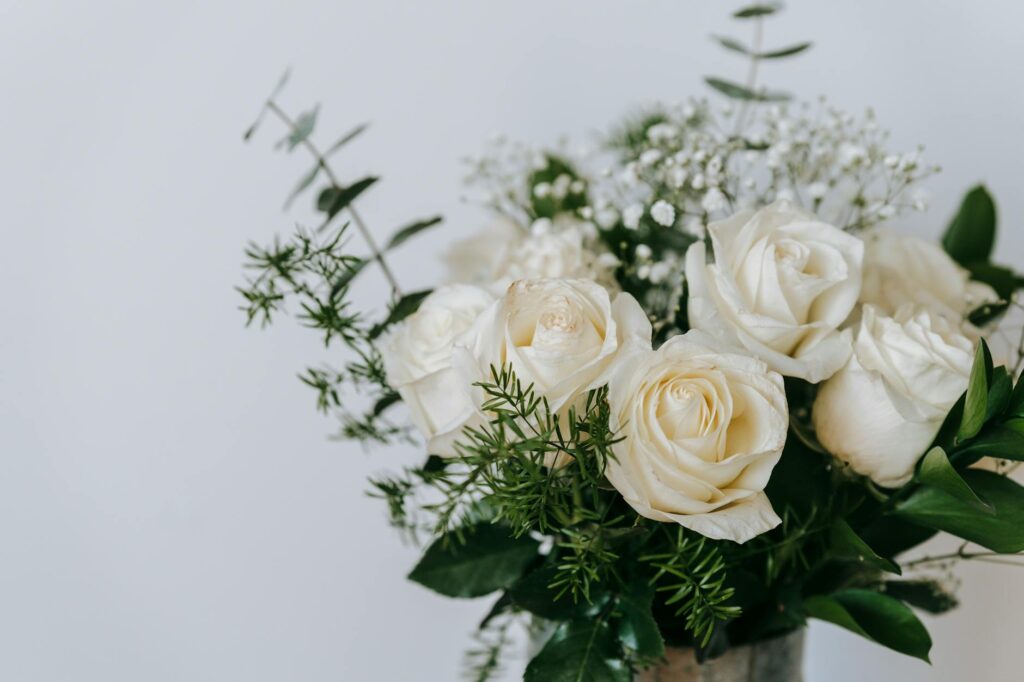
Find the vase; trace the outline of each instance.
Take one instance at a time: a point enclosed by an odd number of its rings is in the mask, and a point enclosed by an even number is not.
[[[730,648],[721,656],[701,663],[697,662],[692,648],[667,647],[665,661],[639,671],[635,682],[803,682],[803,655],[805,631],[801,629],[783,636],[747,645]]]

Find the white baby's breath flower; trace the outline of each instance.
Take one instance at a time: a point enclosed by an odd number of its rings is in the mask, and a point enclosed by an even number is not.
[[[650,258],[652,254],[652,250],[648,245],[644,244],[640,244],[636,246],[634,253],[637,259],[642,260],[646,260]]]
[[[674,223],[675,219],[675,210],[673,206],[664,200],[659,200],[652,206],[650,211],[652,219],[661,226],[668,227]]]
[[[674,167],[669,174],[669,180],[672,186],[677,189],[681,189],[685,185],[688,175],[686,169],[679,167]]]
[[[639,227],[639,223],[644,213],[644,206],[640,204],[632,204],[624,209],[622,215],[623,224],[626,228],[634,230]]]
[[[608,207],[601,209],[596,213],[595,218],[596,221],[599,226],[604,229],[610,229],[614,227],[618,221],[619,215],[617,211],[613,208]]]
[[[672,267],[668,262],[660,261],[652,264],[648,276],[649,281],[653,284],[659,284],[666,280],[671,273]]]
[[[701,204],[704,211],[711,213],[719,211],[725,208],[726,204],[726,198],[720,189],[713,187],[706,192],[702,200]]]
[[[820,200],[828,193],[828,186],[826,183],[818,181],[808,186],[807,190],[810,197],[815,200]]]
[[[641,154],[639,158],[639,163],[644,166],[652,166],[662,159],[662,152],[657,149],[648,149]]]

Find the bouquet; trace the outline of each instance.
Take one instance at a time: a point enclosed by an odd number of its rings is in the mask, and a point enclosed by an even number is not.
[[[314,162],[288,201],[318,182],[319,225],[245,253],[252,274],[241,291],[248,320],[266,323],[290,309],[336,353],[338,364],[308,368],[300,378],[314,390],[319,409],[339,415],[343,437],[375,445],[412,441],[424,447],[424,463],[371,480],[371,494],[384,500],[393,525],[426,549],[409,578],[448,598],[492,597],[469,661],[472,677],[486,680],[500,667],[514,624],[527,626],[535,645],[524,680],[630,680],[678,653],[700,662],[802,630],[810,617],[825,620],[902,653],[928,661],[931,639],[914,610],[941,613],[956,606],[949,566],[959,560],[985,560],[1024,551],[1024,489],[1008,476],[1024,456],[1024,337],[1005,343],[1024,278],[992,260],[997,211],[984,187],[973,188],[937,244],[898,231],[902,213],[928,208],[919,183],[938,169],[923,162],[920,151],[893,152],[871,111],[852,117],[821,100],[801,103],[757,83],[759,64],[798,55],[811,45],[765,48],[762,25],[779,7],[756,4],[733,14],[754,27],[751,45],[724,36],[715,40],[750,61],[745,83],[707,77],[713,98],[645,108],[626,118],[592,150],[540,149],[499,139],[469,165],[468,187],[493,216],[487,229],[446,249],[449,279],[426,291],[405,291],[387,256],[440,223],[440,217],[414,221],[382,243],[355,207],[378,178],[340,179],[328,160],[364,130],[360,126],[323,151],[313,140],[317,109],[292,118],[279,104],[280,83],[246,137],[269,115],[288,129],[282,147],[310,151]],[[376,267],[393,293],[380,312],[358,309],[349,296],[352,283]],[[955,552],[906,559],[907,553],[940,532],[959,539]],[[356,232],[366,242],[368,256],[350,248]]]

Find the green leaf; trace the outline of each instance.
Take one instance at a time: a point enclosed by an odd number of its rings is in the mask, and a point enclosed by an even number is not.
[[[324,154],[325,158],[337,151],[362,133],[369,127],[369,123],[362,123],[344,135],[337,141],[328,148]]]
[[[782,9],[781,4],[775,3],[766,3],[747,6],[733,13],[733,18],[742,19],[753,18],[770,15],[775,13]]]
[[[987,428],[979,436],[957,449],[956,454],[957,458],[969,454],[973,456],[973,460],[984,456],[1019,461],[1024,461],[1024,419],[1014,418],[996,426]]]
[[[287,147],[288,152],[294,150],[296,146],[306,141],[312,133],[314,129],[319,111],[319,103],[311,110],[302,113],[295,121],[294,126],[288,135],[277,143],[276,148]]]
[[[433,290],[422,290],[405,295],[394,304],[390,310],[387,319],[371,328],[368,335],[369,339],[373,340],[377,338],[389,327],[396,324],[417,311],[421,303]]]
[[[982,327],[1003,315],[1008,309],[1010,305],[1008,299],[996,302],[983,304],[972,310],[968,315],[968,319],[970,323],[978,327]]]
[[[285,209],[289,208],[291,204],[297,196],[315,181],[321,169],[320,163],[316,163],[299,181],[287,198],[284,205]]]
[[[603,618],[575,620],[561,625],[539,653],[529,662],[523,678],[524,682],[630,682],[632,674],[625,662],[612,630]]]
[[[431,218],[415,222],[397,231],[391,238],[386,246],[386,250],[390,250],[398,246],[413,236],[420,232],[438,224],[443,220],[442,216],[435,216]]]
[[[943,247],[952,258],[966,267],[973,263],[983,263],[989,260],[994,245],[996,230],[996,209],[993,200],[983,185],[978,185],[969,191],[965,197],[957,214],[947,229],[942,241]]]
[[[959,604],[956,597],[945,589],[938,581],[923,579],[895,581],[886,581],[883,586],[884,593],[917,608],[933,614],[940,614],[951,610]]]
[[[243,135],[243,141],[248,142],[256,132],[267,112],[269,105],[280,93],[284,88],[290,78],[291,71],[289,67],[282,75],[279,79],[277,84],[266,100],[257,117]]]
[[[938,488],[925,486],[897,505],[894,514],[898,517],[923,526],[946,532],[1000,553],[1016,553],[1024,550],[1024,488],[1007,477],[988,471],[970,469],[963,472],[962,476],[966,484],[993,509],[995,513],[984,513],[975,504],[963,501]]]
[[[927,631],[912,610],[896,599],[873,591],[860,589],[847,589],[828,595],[813,596],[804,600],[804,608],[811,617],[830,622],[894,650],[929,662],[931,640]]]
[[[750,51],[744,44],[737,40],[729,37],[724,36],[712,35],[712,39],[714,40],[727,49],[745,55],[751,55]]]
[[[839,519],[833,524],[830,534],[832,550],[837,558],[855,560],[875,567],[881,570],[900,575],[901,571],[899,566],[894,562],[879,555],[852,529],[846,521]]]
[[[714,77],[705,77],[705,83],[727,97],[734,99],[763,102],[780,102],[789,100],[792,97],[787,93],[767,91],[755,91],[737,83]]]
[[[1006,411],[1007,414],[1012,417],[1024,417],[1024,374],[1018,380],[1009,400]]]
[[[652,612],[655,588],[645,581],[635,580],[627,585],[617,604],[621,617],[618,624],[618,639],[628,648],[636,652],[638,656],[644,659],[653,659],[662,657],[665,651],[664,642],[657,623]]]
[[[799,54],[807,50],[812,46],[812,42],[801,42],[787,47],[760,53],[756,56],[761,59],[773,59],[782,58]]]
[[[332,218],[354,201],[357,197],[380,179],[374,176],[369,176],[345,187],[332,186],[324,189],[320,194],[317,201],[317,209],[327,214],[328,218]]]
[[[559,591],[550,587],[558,575],[557,567],[551,566],[543,566],[523,576],[509,589],[508,593],[513,603],[518,607],[542,618],[553,621],[570,620],[577,611],[577,606],[570,597],[564,596],[560,599],[556,599]]]
[[[1005,367],[1000,366],[992,369],[990,377],[987,399],[985,421],[986,423],[1004,412],[1008,405],[1012,390],[1012,381],[1009,373]]]
[[[537,554],[538,543],[528,536],[513,537],[509,529],[499,525],[484,523],[465,531],[465,543],[460,545],[452,536],[436,539],[410,574],[409,579],[446,596],[466,598],[479,597],[509,586],[518,578]]]
[[[1001,298],[1006,301],[1010,300],[1015,292],[1024,287],[1024,278],[1017,274],[1009,268],[986,262],[974,262],[966,266],[974,280],[985,283],[992,287]]]
[[[979,498],[951,464],[944,450],[940,447],[933,447],[922,460],[917,475],[918,480],[923,484],[940,490],[961,501],[971,505],[986,513],[994,513],[992,507]]]
[[[973,437],[978,434],[984,424],[987,410],[988,382],[988,377],[991,371],[992,361],[987,345],[983,339],[978,344],[970,376],[963,413],[957,436],[958,440],[965,440]]]

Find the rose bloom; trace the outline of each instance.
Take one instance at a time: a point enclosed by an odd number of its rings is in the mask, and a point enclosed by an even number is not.
[[[914,236],[902,235],[877,227],[863,234],[865,249],[861,302],[875,306],[881,314],[892,315],[904,304],[909,303],[923,306],[958,323],[965,315],[984,303],[997,300],[998,296],[988,285],[970,280],[969,272],[954,261],[939,245]]]
[[[607,290],[590,280],[572,279],[520,280],[512,284],[505,295],[481,314],[473,325],[456,343],[455,362],[462,374],[464,386],[471,387],[474,382],[490,381],[492,370],[509,366],[524,387],[532,384],[537,395],[546,399],[550,410],[555,413],[566,410],[589,391],[605,385],[614,362],[624,354],[651,346],[651,323],[632,295],[621,293],[612,301]],[[475,387],[472,401],[476,406],[483,403],[483,392]],[[486,418],[478,412],[475,424]]]
[[[469,401],[461,377],[452,368],[453,341],[469,328],[480,313],[494,300],[486,290],[468,285],[454,284],[440,287],[424,299],[417,311],[390,330],[381,341],[380,347],[388,382],[399,394],[410,411],[412,421],[428,441],[428,448],[436,454],[452,454],[449,443],[453,432],[457,433],[473,407]]]
[[[501,296],[512,282],[522,279],[561,278],[578,278],[593,279],[610,288],[615,288],[611,267],[602,259],[596,245],[591,244],[582,223],[572,219],[560,218],[554,221],[538,221],[528,230],[506,220],[500,221],[484,232],[456,243],[446,256],[447,265],[454,281],[471,283],[486,287],[497,295]]]
[[[656,351],[641,351],[622,362],[609,383],[610,427],[624,439],[612,446],[615,457],[608,464],[606,476],[638,514],[657,521],[673,522],[713,539],[725,539],[743,543],[781,523],[763,491],[786,443],[788,412],[782,376],[768,369],[767,364],[740,351],[721,350],[721,342],[697,330],[671,338]]]
[[[917,461],[927,450],[937,434],[946,415],[967,387],[973,360],[973,345],[956,324],[929,310],[906,304],[892,317],[882,316],[872,305],[864,306],[853,347],[853,353],[847,365],[821,386],[813,407],[813,421],[819,441],[834,455],[849,464],[853,470],[886,487],[898,487],[910,479]]]
[[[844,365],[850,353],[849,334],[837,330],[856,304],[860,289],[864,242],[781,200],[756,212],[744,211],[708,227],[715,262],[708,263],[704,242],[691,245],[686,255],[686,273],[689,289],[688,312],[691,327],[706,331],[722,341],[744,348],[780,373],[815,383],[827,378]]]

